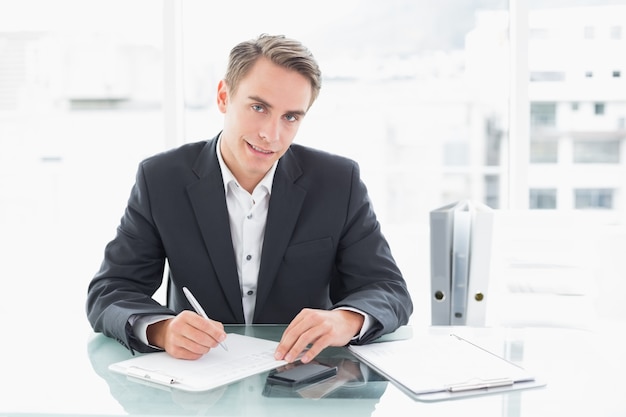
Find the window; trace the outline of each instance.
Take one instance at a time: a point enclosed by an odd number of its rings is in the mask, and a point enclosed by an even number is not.
[[[485,124],[485,135],[486,139],[485,154],[485,165],[496,167],[502,165],[502,146],[505,135],[502,124],[501,116],[493,115],[486,117]]]
[[[63,7],[47,0],[6,1],[0,11],[0,223],[0,241],[14,265],[5,265],[6,273],[20,273],[29,258],[13,251],[12,237],[49,234],[51,242],[59,230],[73,232],[81,247],[69,245],[63,250],[74,253],[90,275],[123,210],[139,160],[171,146],[162,114],[180,116],[181,141],[190,142],[212,138],[222,126],[222,117],[215,105],[215,88],[224,71],[228,52],[235,43],[264,33],[283,33],[303,41],[316,54],[324,74],[322,92],[299,131],[296,141],[358,160],[379,218],[407,276],[428,277],[428,211],[458,199],[470,198],[500,209],[550,208],[564,210],[593,206],[610,207],[600,214],[621,227],[626,221],[626,178],[623,174],[626,116],[626,90],[620,89],[626,5],[604,8],[598,0],[535,0],[531,1],[485,0],[427,2],[406,0],[334,2],[331,14],[328,7],[297,8],[286,0],[181,1],[64,0]],[[180,66],[180,79],[163,78],[170,65]],[[167,13],[164,5],[181,4],[181,14]],[[180,106],[165,97],[169,90],[182,97]],[[16,172],[33,174],[15,182]],[[220,16],[237,18],[220,25]],[[165,39],[180,48],[175,55]]]
[[[583,164],[590,163],[602,163],[615,164],[620,163],[620,145],[621,143],[619,139],[613,140],[575,140],[573,143],[573,162]]]
[[[453,141],[448,141],[443,144],[443,155],[444,159],[443,164],[446,166],[467,166],[469,162],[469,152],[470,148],[468,143],[464,141],[452,140]]]
[[[565,73],[561,71],[534,71],[530,73],[530,78],[531,82],[557,82],[565,80]]]
[[[507,1],[496,0],[465,3],[461,8],[433,7],[425,3],[400,0],[385,2],[341,2],[336,4],[331,15],[322,8],[309,17],[296,10],[275,15],[266,11],[267,7],[250,1],[216,3],[196,0],[187,0],[183,3],[184,59],[187,89],[186,98],[193,92],[194,106],[186,99],[185,128],[188,138],[213,137],[221,124],[206,122],[216,120],[212,88],[194,89],[211,74],[210,84],[216,84],[222,74],[228,49],[239,41],[252,38],[263,32],[283,33],[300,40],[312,50],[319,62],[323,73],[322,92],[305,119],[296,139],[298,143],[345,155],[358,161],[372,197],[384,222],[399,225],[416,219],[392,214],[399,212],[391,201],[406,196],[402,206],[406,212],[419,213],[420,222],[428,217],[425,213],[439,205],[450,203],[450,199],[472,198],[482,202],[498,200],[498,194],[506,193],[506,183],[502,181],[487,196],[483,181],[485,175],[502,176],[502,142],[507,141],[506,126],[501,122],[508,117],[507,44]],[[206,24],[205,15],[214,14],[232,15],[244,5],[251,16],[265,14],[269,19],[249,19],[248,25],[230,25],[227,38],[218,26]],[[427,187],[431,194],[424,196],[424,184],[416,178],[428,178],[433,187]],[[275,7],[291,5],[286,0],[276,0]],[[438,21],[449,21],[446,26],[432,24]],[[420,194],[424,198],[407,198]],[[198,89],[207,96],[199,97]],[[385,97],[394,97],[387,103]]]
[[[554,140],[531,140],[530,147],[530,163],[558,163],[558,141]]]
[[[610,31],[610,37],[611,39],[616,40],[622,39],[622,27],[620,26],[611,26]]]
[[[556,124],[556,103],[545,103],[535,102],[531,104],[531,126],[536,127],[554,127]]]
[[[9,295],[19,289],[13,283],[24,283],[29,290],[30,302],[65,322],[79,334],[89,331],[89,325],[81,313],[82,295],[74,296],[68,294],[81,289],[94,274],[101,262],[104,246],[113,237],[128,198],[140,160],[164,150],[162,65],[163,61],[163,12],[161,2],[150,0],[95,0],[91,1],[67,0],[56,2],[33,0],[14,2],[0,0],[0,243],[3,273],[11,278],[0,281],[3,306],[9,312],[20,308],[16,303],[13,307]],[[52,384],[45,389],[51,397],[62,398],[63,394]],[[74,340],[69,332],[67,344],[81,345],[83,337]],[[31,316],[24,310],[23,322],[29,322],[41,313]],[[18,395],[14,404],[25,403],[29,400]],[[49,408],[42,403],[36,413]]]
[[[553,188],[549,189],[537,189],[531,188],[529,196],[529,209],[557,209],[557,190]]]
[[[572,210],[585,206],[574,198],[574,190],[602,189],[613,190],[611,208],[604,213],[624,217],[619,214],[626,206],[626,176],[624,172],[624,125],[626,118],[626,90],[613,85],[612,81],[620,83],[623,51],[623,23],[626,19],[626,4],[622,2],[608,2],[592,0],[571,1],[549,0],[527,1],[530,34],[535,28],[551,33],[550,39],[528,36],[528,47],[520,50],[528,52],[528,72],[536,77],[547,70],[566,73],[563,83],[530,82],[527,94],[530,104],[529,164],[526,168],[530,185],[536,190],[558,189],[558,210]],[[529,206],[538,206],[537,200],[530,200]],[[528,192],[531,199],[540,197]]]
[[[575,196],[575,209],[613,209],[613,204],[614,190],[610,189],[601,189],[578,189],[574,190]]]
[[[139,160],[164,149],[164,134],[162,124],[162,4],[148,0],[140,0],[129,3],[122,0],[84,2],[67,0],[62,8],[50,2],[33,0],[11,4],[4,2],[0,5],[0,187],[0,218],[11,219],[10,227],[0,227],[8,238],[14,229],[20,234],[32,228],[41,236],[58,228],[71,235],[90,225],[90,236],[84,239],[85,245],[108,238],[119,217],[111,212],[122,213]],[[81,253],[74,261],[79,265],[83,257]],[[80,248],[71,248],[71,253],[80,253]]]
[[[550,38],[550,30],[546,28],[536,27],[538,28],[530,28],[529,31],[529,38],[532,39],[540,39],[544,40]]]
[[[490,207],[495,208],[502,207],[502,204],[500,200],[500,196],[499,191],[501,187],[500,180],[501,182],[500,176],[494,175],[485,175],[485,193],[486,195],[485,204]]]

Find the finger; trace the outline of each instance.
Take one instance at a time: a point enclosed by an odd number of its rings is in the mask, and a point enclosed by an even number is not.
[[[289,357],[296,356],[302,354],[300,361],[307,363],[314,359],[322,350],[331,345],[333,338],[333,328],[330,322],[322,320],[318,322],[315,326],[310,328],[304,333],[302,335],[292,349],[287,355]],[[303,345],[299,344],[303,341]]]
[[[166,342],[165,349],[176,357],[183,356],[187,356],[183,352],[188,352],[195,355],[201,355],[207,353],[210,348],[210,338],[191,324],[185,317],[178,317],[171,321],[168,327],[166,337]]]
[[[185,331],[181,329],[180,325],[174,323],[173,328],[175,330],[168,330],[165,341],[164,348],[172,357],[183,359],[196,359],[209,352],[211,348],[200,345],[185,335]]]
[[[227,337],[222,323],[217,321],[205,318],[193,313],[189,318],[188,324],[193,327],[188,336],[193,340],[200,344],[214,349],[220,343],[225,341]]]
[[[294,346],[297,341],[307,328],[307,327],[302,324],[306,322],[301,318],[307,314],[303,311],[297,315],[287,327],[283,333],[283,334],[275,352],[275,359],[279,360],[283,360],[287,354]]]
[[[306,329],[302,334],[300,334],[297,338],[291,347],[290,347],[285,355],[285,360],[289,362],[293,362],[302,354],[301,362],[306,363],[313,359],[325,347],[324,340],[328,338],[325,335],[324,326],[319,325]]]
[[[307,363],[311,361],[324,349],[329,346],[328,338],[323,336],[318,338],[317,338],[315,342],[309,346],[309,347],[304,353],[300,359],[302,363]]]
[[[170,355],[176,358],[193,360],[198,359],[210,352],[211,348],[207,348],[197,344],[193,342],[188,339],[183,339],[178,342],[169,346],[166,350]]]
[[[167,340],[165,348],[172,356],[185,358],[202,356],[207,353],[213,348],[217,346],[218,342],[214,337],[220,337],[219,334],[223,333],[223,325],[218,322],[208,320],[190,311],[185,311],[176,316],[170,323],[167,330]],[[213,336],[207,332],[215,332],[216,328],[218,336]]]
[[[218,343],[223,342],[227,336],[225,332],[223,324],[221,322],[205,318],[197,314],[197,313],[186,310],[179,314],[180,320],[188,324],[202,333],[202,335],[196,333],[196,337],[192,337],[193,340],[197,340],[201,344],[212,347],[216,347]],[[204,335],[208,336],[208,340]]]

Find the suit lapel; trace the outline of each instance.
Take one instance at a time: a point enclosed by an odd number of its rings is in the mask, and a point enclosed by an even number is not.
[[[296,223],[307,191],[295,183],[296,179],[301,175],[302,171],[291,150],[288,150],[280,160],[274,178],[269,206],[259,274],[258,279],[257,296],[255,310],[255,323],[266,302]]]
[[[242,323],[244,320],[241,293],[232,243],[223,182],[216,153],[216,139],[212,139],[205,147],[198,157],[193,169],[199,179],[188,185],[187,190],[204,243],[233,315]]]

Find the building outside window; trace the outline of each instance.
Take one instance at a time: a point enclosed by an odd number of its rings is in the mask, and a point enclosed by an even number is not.
[[[552,127],[556,126],[557,121],[556,116],[556,103],[550,103],[533,102],[531,105],[531,126],[536,128],[541,127]]]
[[[614,190],[610,189],[574,189],[575,197],[575,205],[576,209],[613,209]]]
[[[597,115],[604,115],[605,113],[605,107],[606,107],[604,103],[595,103],[594,106],[594,114]]]
[[[530,145],[530,162],[534,164],[539,163],[558,163],[558,147],[559,143],[558,140],[550,139],[545,140],[531,140]]]
[[[573,141],[573,162],[580,164],[598,163],[603,164],[620,164],[620,152],[622,141],[623,139],[603,140],[579,139]]]
[[[564,8],[560,2],[546,1],[532,4],[529,11],[529,28],[539,27],[553,34],[548,38],[529,38],[529,74],[545,71],[566,73],[562,80],[550,82],[529,82],[529,91],[531,122],[529,152],[529,188],[539,190],[557,188],[558,208],[565,210],[589,209],[610,207],[616,214],[625,208],[624,192],[626,181],[616,178],[625,178],[624,143],[626,137],[622,124],[626,117],[626,84],[618,69],[623,65],[621,49],[626,48],[622,33],[626,10],[626,4],[608,4],[600,5],[596,2]],[[596,198],[593,204],[582,203],[589,200],[573,190],[602,189],[613,190],[610,204],[600,204]]]
[[[531,209],[557,209],[557,189],[530,189],[529,192],[530,192],[529,197],[530,198],[529,207]]]

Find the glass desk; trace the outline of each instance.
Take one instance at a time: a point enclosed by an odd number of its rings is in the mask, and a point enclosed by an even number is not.
[[[392,384],[359,362],[344,348],[328,348],[317,357],[338,365],[339,372],[334,384],[327,384],[322,388],[301,393],[267,388],[265,381],[267,372],[205,393],[189,393],[146,385],[109,371],[108,364],[132,357],[130,353],[115,341],[98,334],[82,334],[82,343],[76,343],[77,335],[68,330],[65,341],[61,335],[56,335],[55,342],[46,346],[35,343],[19,346],[9,345],[3,337],[3,352],[0,364],[3,374],[0,393],[0,416],[25,415],[145,415],[288,416],[390,416],[407,415],[440,416],[577,416],[590,415],[604,417],[626,415],[626,401],[622,400],[626,392],[626,343],[609,330],[594,332],[574,329],[532,328],[509,329],[456,327],[455,332],[535,372],[547,381],[547,387],[432,403],[414,401]],[[280,339],[284,326],[227,326],[228,331],[274,340]],[[424,329],[412,329],[416,337],[421,331],[436,332],[450,332],[450,327],[431,327]]]

